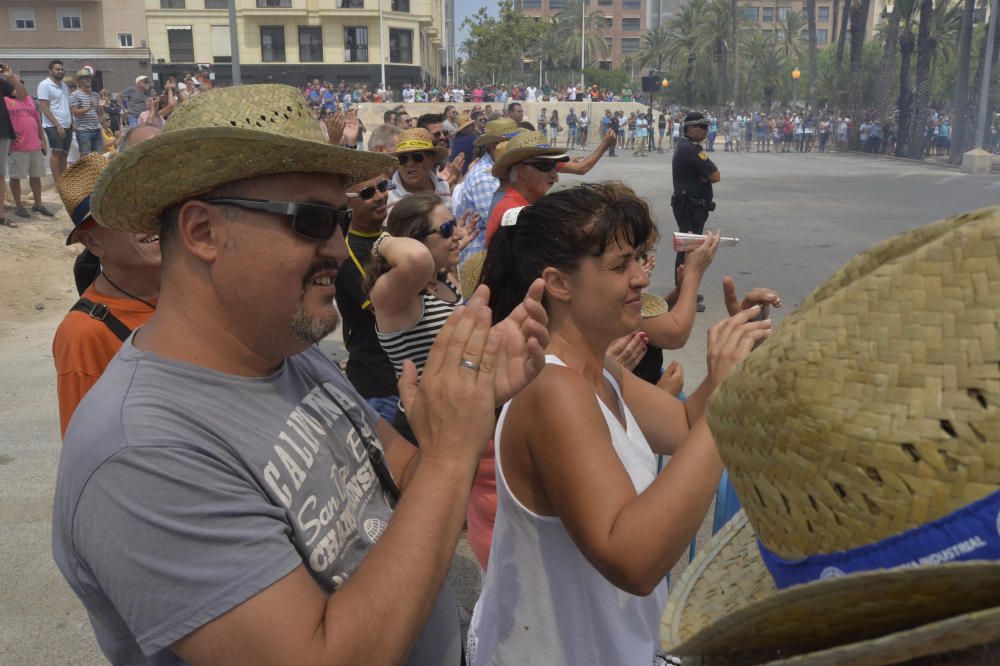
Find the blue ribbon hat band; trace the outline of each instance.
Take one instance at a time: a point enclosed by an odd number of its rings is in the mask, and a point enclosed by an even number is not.
[[[89,195],[80,202],[70,215],[71,219],[75,226],[80,226],[87,218],[90,214],[91,206],[91,199]]]
[[[774,553],[758,540],[758,544],[763,561],[779,590],[796,585],[867,571],[928,566],[968,560],[1000,560],[1000,490],[939,519],[878,542],[840,552],[816,555],[798,560],[787,560]]]

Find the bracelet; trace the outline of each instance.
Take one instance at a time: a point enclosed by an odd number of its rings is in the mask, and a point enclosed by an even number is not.
[[[391,236],[388,232],[384,232],[374,241],[371,252],[373,258],[377,260],[381,260],[380,248],[382,244],[386,239],[391,238]]]

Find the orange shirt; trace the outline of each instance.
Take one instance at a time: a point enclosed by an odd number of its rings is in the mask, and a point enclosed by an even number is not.
[[[501,220],[504,213],[511,208],[529,205],[529,202],[524,198],[522,194],[513,188],[510,188],[501,200],[496,204],[489,217],[486,230],[486,239],[487,247],[495,232],[499,229]]]
[[[56,370],[61,432],[64,436],[73,413],[84,396],[100,377],[106,367],[121,347],[121,342],[103,321],[96,320],[85,312],[71,311],[64,318],[57,330],[53,342],[53,354]],[[91,285],[82,296],[93,302],[108,305],[112,314],[132,330],[144,324],[155,311],[136,299],[107,296]]]

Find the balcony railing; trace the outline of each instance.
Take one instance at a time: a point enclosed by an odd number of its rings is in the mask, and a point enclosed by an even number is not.
[[[368,47],[364,45],[362,46],[349,47],[345,48],[345,62],[368,62]]]

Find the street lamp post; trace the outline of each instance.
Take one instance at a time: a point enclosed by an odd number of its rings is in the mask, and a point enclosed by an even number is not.
[[[585,67],[585,14],[586,4],[585,0],[581,0],[581,64],[580,89],[582,90],[585,85],[585,75],[584,71]]]
[[[793,105],[797,107],[798,105],[799,85],[799,81],[801,74],[800,70],[796,67],[791,74],[794,84],[794,96]]]
[[[230,34],[231,58],[231,76],[233,85],[241,85],[241,73],[237,22],[236,9],[234,0],[230,0],[228,4],[228,14]]]

